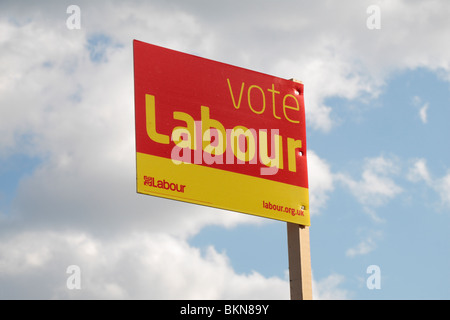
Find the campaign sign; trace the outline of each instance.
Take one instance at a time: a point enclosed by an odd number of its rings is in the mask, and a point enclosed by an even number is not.
[[[134,40],[135,121],[136,141],[137,192],[192,203],[310,226],[306,145],[305,113],[302,83],[265,74]]]

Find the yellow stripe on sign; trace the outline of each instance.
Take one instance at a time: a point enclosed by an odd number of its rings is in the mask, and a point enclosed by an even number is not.
[[[136,156],[137,166],[137,192],[140,193],[198,204],[270,218],[309,226],[310,222],[309,207],[309,196],[308,189],[279,182],[208,167],[194,164],[175,164],[169,159],[137,152]]]

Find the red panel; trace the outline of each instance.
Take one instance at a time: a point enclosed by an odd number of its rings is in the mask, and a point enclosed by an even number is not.
[[[257,133],[261,129],[277,129],[282,137],[283,151],[283,169],[279,169],[275,175],[261,175],[261,168],[265,167],[257,158],[257,164],[235,164],[228,164],[224,155],[224,164],[206,164],[203,159],[201,165],[281,182],[302,187],[308,188],[307,170],[305,116],[303,93],[303,85],[292,81],[179,52],[134,40],[135,113],[136,121],[136,151],[171,159],[171,151],[175,145],[172,140],[168,145],[153,141],[147,133],[145,94],[155,96],[155,119],[157,132],[170,137],[173,129],[178,126],[185,126],[186,122],[174,119],[173,113],[176,111],[188,114],[196,121],[201,121],[201,106],[209,107],[210,118],[219,121],[227,130],[239,126],[255,129]],[[288,169],[287,138],[301,141],[302,146],[296,154],[296,173]],[[259,154],[259,148],[257,143],[257,154]],[[295,110],[298,102],[299,110]],[[240,100],[239,109],[236,108]]]

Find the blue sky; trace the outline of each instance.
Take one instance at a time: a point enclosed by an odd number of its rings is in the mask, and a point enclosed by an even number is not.
[[[335,4],[324,1],[260,1],[226,1],[133,1],[121,3],[79,1],[80,29],[67,27],[69,2],[2,1],[0,11],[0,298],[80,299],[289,299],[286,223],[136,194],[135,183],[134,113],[132,39],[139,40],[282,77],[301,79],[305,86],[305,96],[311,211],[311,249],[314,299],[450,299],[450,151],[448,140],[450,136],[450,48],[448,44],[450,5],[445,1],[341,1]],[[70,265],[80,266],[81,289],[70,289],[67,282],[71,274],[66,272]],[[380,289],[368,289],[368,266],[378,266],[381,274]],[[367,27],[371,4],[380,9],[379,30]]]

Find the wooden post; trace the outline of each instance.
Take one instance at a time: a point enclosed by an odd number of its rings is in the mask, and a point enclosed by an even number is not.
[[[310,245],[309,228],[310,227],[287,222],[288,255],[289,261],[290,294],[292,300],[312,300],[312,275],[311,268]],[[291,81],[298,83],[302,83],[302,81],[292,78]]]
[[[310,248],[309,227],[287,222],[287,233],[288,245],[289,267],[290,289],[291,300],[312,300],[312,280],[311,265]]]

